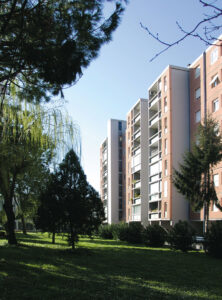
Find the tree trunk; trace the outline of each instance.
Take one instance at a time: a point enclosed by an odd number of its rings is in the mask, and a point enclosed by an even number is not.
[[[55,232],[52,232],[52,244],[55,244]]]
[[[17,242],[14,230],[15,222],[15,217],[12,204],[12,198],[8,197],[10,198],[4,198],[5,202],[3,206],[7,217],[7,229],[8,243],[11,245],[17,245]]]
[[[25,235],[27,235],[26,224],[25,219],[23,213],[21,215],[22,228],[24,236]]]

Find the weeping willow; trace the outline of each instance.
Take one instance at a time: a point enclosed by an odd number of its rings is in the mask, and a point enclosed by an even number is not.
[[[7,227],[9,244],[17,244],[14,232],[14,225],[15,217],[13,207],[13,200],[16,183],[17,178],[32,168],[32,159],[34,159],[34,152],[41,152],[42,156],[46,155],[53,159],[50,160],[56,162],[68,149],[73,148],[80,155],[81,151],[79,130],[65,111],[63,106],[57,106],[51,103],[50,105],[32,104],[27,100],[21,101],[16,97],[16,93],[12,90],[9,96],[4,99],[4,103],[1,107],[0,116],[0,193],[3,198],[3,205],[7,218]]]

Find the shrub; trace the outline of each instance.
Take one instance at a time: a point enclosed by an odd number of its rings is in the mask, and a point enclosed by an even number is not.
[[[130,243],[142,243],[142,234],[144,229],[140,222],[130,222],[128,228],[127,239],[126,241]]]
[[[101,225],[99,228],[98,233],[101,238],[106,239],[112,239],[113,237],[112,230],[112,226],[108,224],[106,225]]]
[[[188,222],[184,221],[179,221],[179,222],[175,224],[175,225],[171,230],[168,235],[168,241],[170,244],[172,248],[180,250],[184,252],[186,252],[191,249],[192,249],[193,237],[194,239],[195,232],[194,230]]]
[[[206,253],[213,256],[217,258],[222,258],[222,222],[218,221],[214,222],[216,223],[212,223],[206,235],[205,236],[205,249]]]
[[[0,238],[4,238],[2,239],[6,238],[6,234],[4,230],[0,230]]]
[[[155,247],[161,247],[165,244],[167,234],[164,228],[157,224],[153,224],[155,225],[150,225],[148,226],[144,229],[143,238],[144,243],[147,245]]]
[[[113,238],[119,240],[123,241],[127,241],[128,238],[129,226],[127,223],[120,223],[118,224],[113,224],[112,226],[112,230]]]

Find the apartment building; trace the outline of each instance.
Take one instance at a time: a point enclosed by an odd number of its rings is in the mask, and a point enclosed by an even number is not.
[[[157,222],[166,227],[172,225],[179,220],[188,220],[188,204],[182,195],[178,193],[172,183],[173,168],[178,168],[179,164],[182,160],[182,156],[185,150],[189,149],[189,69],[175,66],[168,66],[149,88],[148,93],[149,97],[148,104],[148,191],[148,220],[150,224]]]
[[[190,135],[191,143],[195,142],[195,134],[199,123],[204,121],[205,117],[209,115],[217,121],[220,127],[220,133],[222,130],[222,61],[222,45],[221,41],[217,41],[214,45],[210,46],[207,50],[192,63],[189,68],[190,70]],[[213,169],[213,178],[218,198],[222,205],[222,161]],[[209,221],[222,220],[222,213],[213,203],[210,208],[209,217]],[[197,213],[190,211],[190,220],[201,224],[203,220],[203,209]]]
[[[137,221],[141,221],[142,225],[147,225],[148,221],[147,213],[148,209],[148,184],[147,186],[148,178],[148,149],[147,145],[148,137],[148,103],[147,99],[139,99],[134,106],[127,115],[126,143],[126,222]]]
[[[100,192],[102,201],[103,201],[106,219],[107,223],[117,223],[121,221],[125,220],[125,155],[125,139],[126,121],[120,120],[111,119],[108,121],[107,132],[107,138],[103,142],[100,147]]]

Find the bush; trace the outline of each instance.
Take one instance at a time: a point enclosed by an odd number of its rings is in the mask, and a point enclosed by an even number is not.
[[[217,258],[222,258],[222,222],[218,221],[217,221],[213,223],[212,223],[206,235],[205,236],[205,249],[206,253],[213,256]]]
[[[117,240],[126,241],[127,241],[128,238],[129,226],[127,223],[120,223],[118,224],[113,224],[112,226],[112,230],[113,238]]]
[[[165,244],[167,234],[164,228],[157,224],[153,224],[155,225],[151,225],[147,226],[144,230],[143,237],[144,244],[147,245],[155,247],[161,247]]]
[[[127,236],[127,240],[126,241],[130,243],[142,243],[142,236],[144,228],[143,227],[140,222],[130,222],[128,228]]]
[[[101,238],[106,239],[111,239],[113,238],[112,229],[112,225],[106,224],[108,225],[101,225],[98,230],[98,233]]]
[[[6,234],[4,230],[0,230],[0,238],[4,239],[5,237],[6,239]]]
[[[175,224],[175,225],[171,230],[168,235],[168,241],[170,244],[172,248],[180,250],[184,252],[186,252],[191,249],[192,249],[193,237],[194,239],[195,232],[194,230],[188,222],[184,221],[179,221],[179,222]]]

